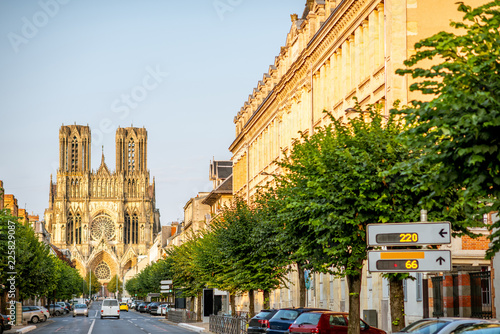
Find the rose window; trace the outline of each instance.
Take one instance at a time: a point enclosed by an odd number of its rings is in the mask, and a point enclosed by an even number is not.
[[[100,262],[95,269],[95,274],[98,279],[102,280],[106,280],[111,278],[111,271],[107,263],[105,262]]]
[[[105,236],[105,239],[110,240],[114,237],[115,233],[115,225],[109,216],[105,215],[101,215],[97,217],[92,221],[91,230],[92,239],[97,240],[101,239],[101,237]]]

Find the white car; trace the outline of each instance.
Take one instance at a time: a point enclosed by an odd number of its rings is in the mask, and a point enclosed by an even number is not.
[[[85,304],[76,304],[74,307],[73,313],[73,317],[75,317],[78,315],[82,315],[87,317],[89,316],[88,311],[87,305]]]
[[[168,311],[168,304],[161,304],[160,306],[159,304],[157,311],[156,310],[157,315],[166,315]]]
[[[101,320],[105,317],[115,317],[120,320],[120,309],[119,304],[117,299],[107,299],[102,302],[101,313]]]

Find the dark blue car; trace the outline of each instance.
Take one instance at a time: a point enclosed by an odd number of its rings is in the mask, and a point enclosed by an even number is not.
[[[291,325],[299,315],[305,312],[320,310],[323,311],[328,311],[327,309],[309,308],[287,308],[281,309],[269,320],[269,327],[266,331],[266,334],[287,334],[288,330]]]

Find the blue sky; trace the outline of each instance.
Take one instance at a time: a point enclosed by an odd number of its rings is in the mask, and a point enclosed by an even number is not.
[[[0,0],[0,131],[1,135],[0,176],[6,192],[17,197],[19,206],[42,216],[47,205],[50,175],[55,177],[58,166],[58,132],[62,124],[89,124],[92,132],[92,168],[97,169],[100,163],[102,144],[108,167],[115,169],[115,131],[118,126],[144,126],[148,132],[148,167],[157,184],[156,197],[162,224],[181,219],[185,202],[201,191],[210,191],[212,187],[208,177],[210,159],[223,160],[231,158],[228,148],[235,136],[234,117],[284,44],[291,25],[290,13],[302,14],[306,0],[99,0]]]

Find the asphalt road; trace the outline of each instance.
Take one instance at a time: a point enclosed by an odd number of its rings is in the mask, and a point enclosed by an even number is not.
[[[160,316],[152,316],[146,313],[140,313],[132,310],[128,312],[120,311],[120,319],[110,318],[100,319],[100,312],[101,302],[95,302],[91,305],[89,317],[85,317],[81,316],[73,317],[71,313],[67,315],[58,317],[53,317],[45,323],[38,325],[36,330],[31,331],[31,333],[41,334],[56,333],[60,334],[64,333],[77,334],[105,334],[118,333],[116,334],[149,333],[193,334],[193,332],[180,327],[162,322]]]

